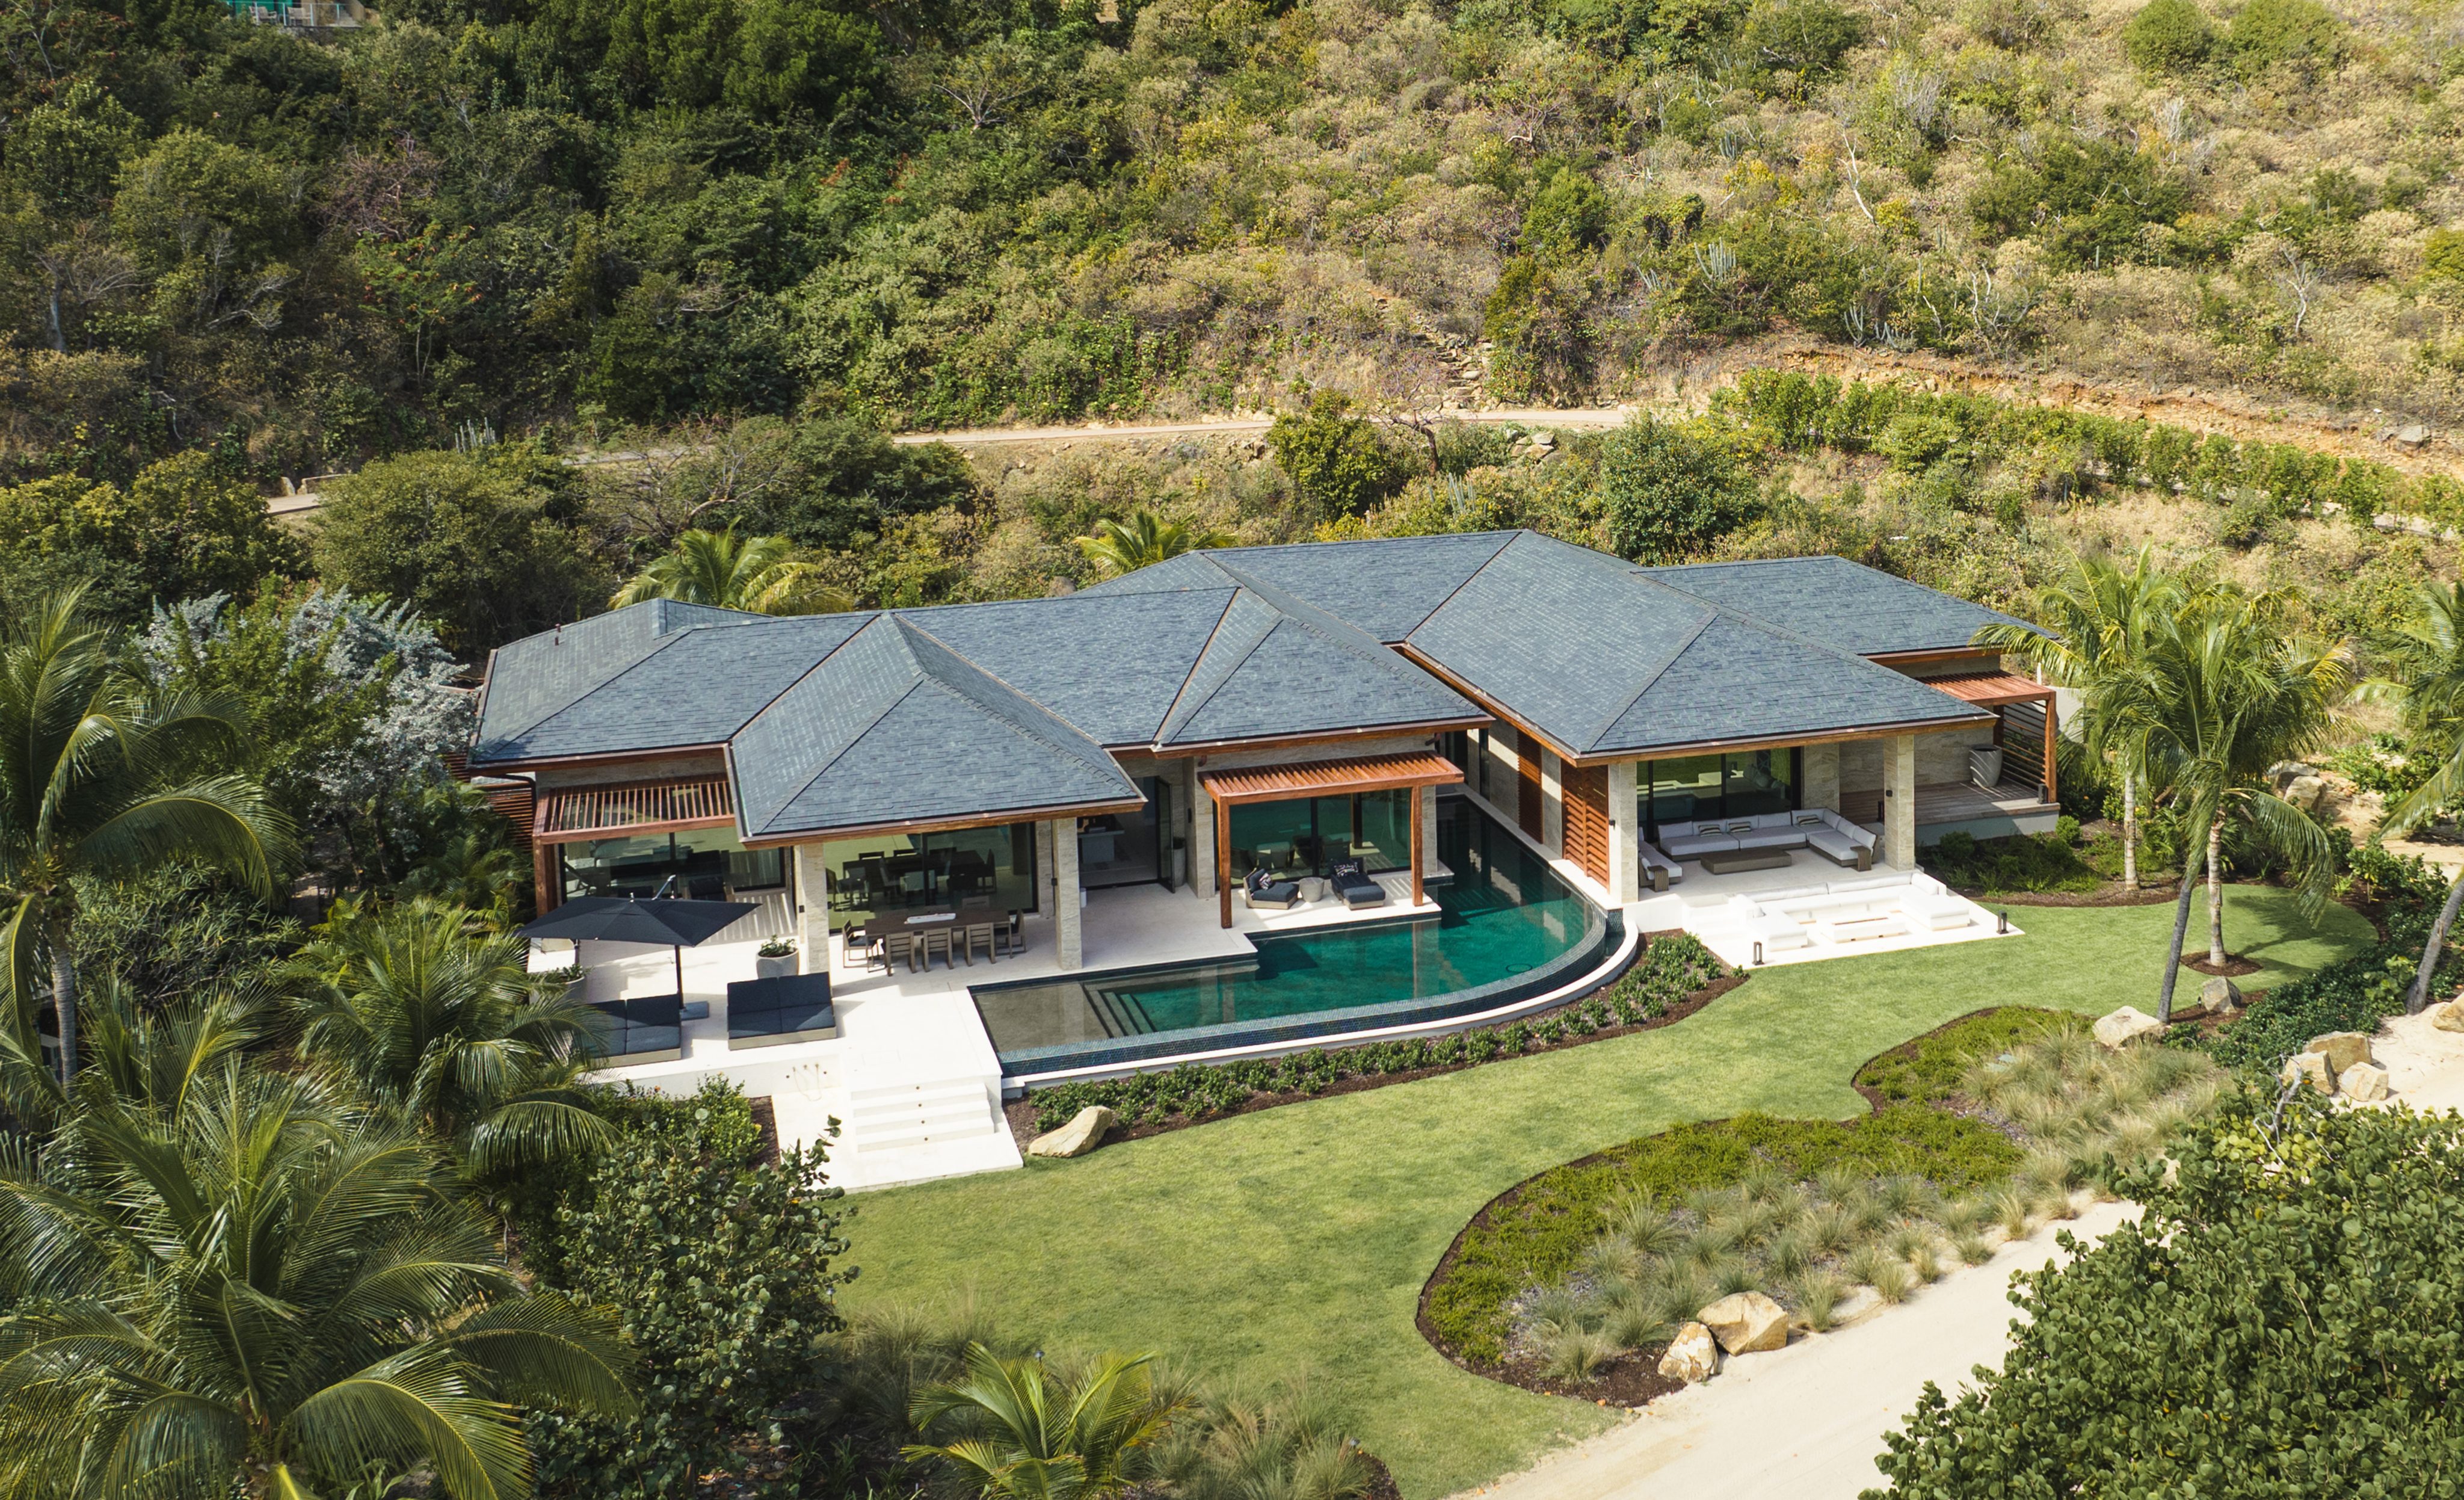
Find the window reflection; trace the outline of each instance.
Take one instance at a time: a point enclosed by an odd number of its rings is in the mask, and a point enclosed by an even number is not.
[[[824,845],[824,860],[828,872],[830,923],[833,932],[863,923],[883,913],[917,910],[1006,912],[1036,910],[1037,898],[1033,823],[831,841]]]
[[[785,884],[784,849],[747,850],[728,827],[559,844],[557,848],[563,899],[601,895],[644,898],[663,893],[705,900],[726,900],[744,891],[778,889]]]
[[[1339,859],[1359,859],[1370,872],[1407,869],[1410,861],[1410,792],[1406,788],[1349,795],[1235,805],[1229,809],[1230,865],[1236,875],[1259,868],[1288,874],[1322,873]]]

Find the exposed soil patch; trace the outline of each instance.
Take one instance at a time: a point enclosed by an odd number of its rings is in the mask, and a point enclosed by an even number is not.
[[[2203,956],[2196,958],[2185,956],[2183,966],[2212,977],[2238,978],[2260,972],[2262,965],[2240,956],[2228,954],[2225,963],[2215,965]]]
[[[761,1160],[772,1165],[780,1160],[781,1148],[773,1101],[769,1095],[752,1097],[747,1100],[748,1111],[759,1131],[759,1148]]]
[[[1531,1390],[1603,1406],[1639,1409],[1657,1398],[1684,1388],[1684,1382],[1660,1374],[1658,1364],[1668,1346],[1664,1340],[1642,1347],[1598,1366],[1592,1380],[1578,1383],[1560,1380],[1547,1375],[1537,1360],[1511,1359],[1487,1370],[1465,1364],[1466,1369]]]
[[[1295,1091],[1255,1094],[1230,1110],[1199,1116],[1177,1115],[1115,1131],[1105,1137],[1108,1144],[1139,1139],[1305,1100],[1353,1093],[1525,1057],[1531,1057],[1670,1026],[1696,1013],[1716,999],[1747,982],[1748,976],[1735,974],[1689,993],[1658,1017],[1639,1024],[1608,1026],[1590,1033],[1476,1062],[1464,1062],[1397,1072],[1346,1077],[1314,1092]],[[1031,1095],[1008,1102],[1003,1109],[1012,1134],[1023,1151],[1036,1136],[1036,1109]],[[1589,999],[1588,995],[1520,1019],[1528,1023],[1540,1021]]]
[[[1358,1449],[1357,1456],[1369,1471],[1369,1482],[1364,1493],[1364,1500],[1402,1500],[1398,1485],[1388,1468],[1381,1460],[1365,1449]]]

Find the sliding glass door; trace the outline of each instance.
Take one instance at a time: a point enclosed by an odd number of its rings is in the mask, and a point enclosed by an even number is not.
[[[1637,782],[1646,836],[1656,837],[1661,824],[1754,815],[1791,810],[1799,805],[1801,793],[1795,747],[1776,748],[1643,762]]]

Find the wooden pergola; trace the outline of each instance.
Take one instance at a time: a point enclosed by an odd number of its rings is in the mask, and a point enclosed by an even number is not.
[[[1200,781],[1215,806],[1215,850],[1221,923],[1226,930],[1232,926],[1229,810],[1234,805],[1403,789],[1410,790],[1410,864],[1413,906],[1422,904],[1425,863],[1422,827],[1423,800],[1430,786],[1461,783],[1464,778],[1462,768],[1440,755],[1427,752],[1200,772]]]
[[[574,787],[548,792],[536,801],[532,835],[539,911],[542,916],[561,903],[555,878],[555,845],[599,839],[735,826],[735,814],[730,786],[725,777],[704,777],[655,782]]]
[[[2009,673],[1981,673],[1918,679],[1950,695],[1980,708],[2000,709],[2015,704],[2034,703],[2040,705],[2044,725],[2041,777],[2045,802],[2057,801],[2056,743],[2058,731],[2056,688]],[[2002,727],[1998,721],[1994,732],[1997,745],[2002,739]]]

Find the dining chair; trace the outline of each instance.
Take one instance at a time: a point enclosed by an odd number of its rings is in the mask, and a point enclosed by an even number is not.
[[[951,930],[946,926],[924,930],[921,936],[921,952],[924,970],[929,972],[933,959],[936,953],[945,963],[954,963]]]
[[[895,964],[902,960],[907,961],[912,972],[918,968],[915,934],[905,932],[884,934],[876,949],[877,959],[885,973],[893,972]]]
[[[995,924],[990,922],[968,924],[963,930],[962,956],[972,967],[973,954],[979,948],[985,953],[988,962],[995,960]]]
[[[842,966],[870,968],[872,956],[873,939],[865,927],[859,925],[847,928],[842,935]]]
[[[1005,938],[1007,950],[1012,958],[1024,951],[1022,912],[1017,909],[1010,909],[1007,914],[1006,923],[997,931],[997,941]]]

